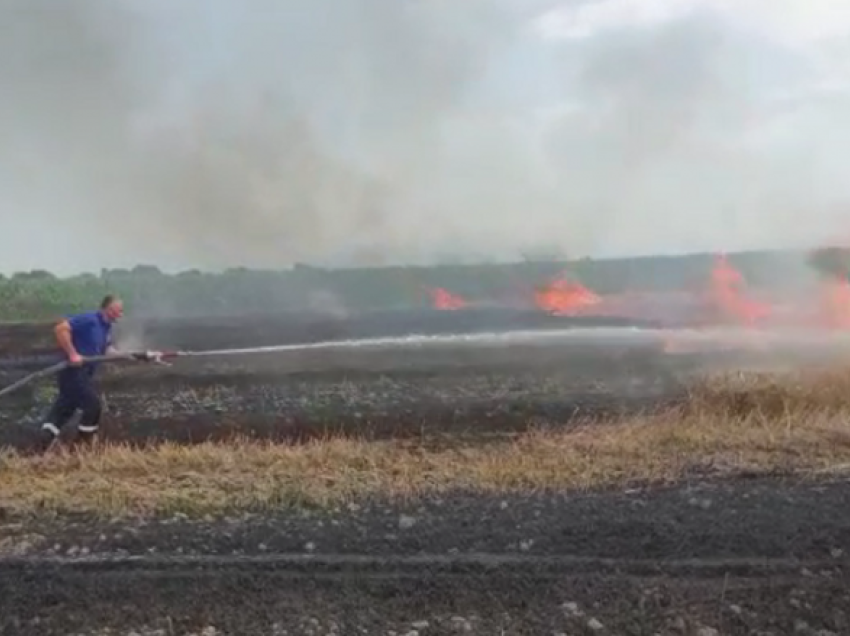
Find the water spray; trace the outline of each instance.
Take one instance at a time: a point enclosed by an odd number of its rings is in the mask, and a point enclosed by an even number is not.
[[[394,348],[420,349],[424,347],[504,347],[518,344],[548,346],[571,343],[592,342],[600,346],[645,345],[664,344],[663,350],[669,352],[671,343],[682,346],[683,351],[754,350],[777,350],[850,352],[850,335],[799,330],[770,332],[747,329],[651,329],[636,327],[596,327],[579,329],[527,330],[432,335],[414,334],[403,336],[334,340],[239,348],[205,350],[137,351],[84,358],[83,363],[143,362],[169,366],[172,360],[179,358],[205,358],[305,352],[317,350],[340,350]],[[57,361],[26,376],[0,390],[0,398],[36,381],[59,373],[71,364],[66,360]],[[0,362],[0,368],[10,368],[9,360]],[[20,366],[21,358],[14,360],[14,366]],[[44,358],[36,356],[31,361]]]
[[[578,330],[534,330],[431,335],[412,334],[408,336],[353,339],[241,348],[187,351],[183,350],[165,351],[138,351],[84,358],[83,363],[145,362],[169,366],[171,360],[179,358],[197,358],[238,356],[336,349],[362,349],[386,347],[402,347],[419,348],[426,346],[503,346],[508,344],[537,343],[543,344],[552,340],[581,340],[586,338],[603,339],[613,344],[624,339],[640,341],[653,338],[655,331],[635,328],[609,328],[604,327]],[[1,398],[35,381],[55,375],[70,365],[69,361],[60,361],[28,375],[0,390]]]

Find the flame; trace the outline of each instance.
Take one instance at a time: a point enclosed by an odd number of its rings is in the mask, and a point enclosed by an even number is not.
[[[719,313],[723,321],[732,321],[752,326],[771,315],[771,307],[767,304],[752,300],[745,295],[746,282],[742,274],[729,263],[725,254],[719,254],[715,260],[715,264],[712,270],[709,295],[711,303]]]
[[[434,307],[441,310],[456,310],[465,308],[467,304],[466,300],[459,296],[454,294],[442,288],[436,288],[430,290]]]
[[[635,291],[602,297],[563,273],[545,286],[522,292],[526,302],[530,291],[537,307],[546,312],[564,315],[587,314],[590,307],[595,315],[655,315],[660,309],[666,317],[670,312],[682,319],[693,327],[716,327],[738,325],[751,328],[733,335],[728,329],[701,331],[702,336],[685,338],[678,334],[668,334],[664,348],[670,353],[725,347],[766,348],[768,344],[766,328],[772,326],[807,326],[850,331],[850,277],[836,278],[822,285],[820,302],[809,302],[802,308],[798,299],[773,298],[770,303],[758,298],[748,289],[746,278],[729,261],[725,253],[716,254],[710,273],[709,283],[702,293],[693,290],[659,296],[652,292]],[[443,288],[433,288],[422,286],[420,290],[429,293],[433,307],[440,310],[462,310],[470,305],[466,299]],[[694,321],[693,308],[698,310],[703,318]],[[507,305],[514,301],[512,297],[504,301]]]
[[[541,310],[562,314],[574,314],[585,308],[600,303],[602,299],[596,294],[579,283],[571,282],[562,278],[554,281],[544,288],[535,292],[535,302]]]

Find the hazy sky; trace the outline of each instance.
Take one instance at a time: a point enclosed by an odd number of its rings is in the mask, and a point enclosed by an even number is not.
[[[804,245],[850,237],[850,181],[846,174],[850,136],[850,3],[840,0],[589,0],[564,3],[522,0],[182,0],[0,0],[0,271],[42,268],[64,273],[149,262],[167,268],[284,267],[295,261],[369,264],[454,257],[502,259],[549,248],[580,256]]]

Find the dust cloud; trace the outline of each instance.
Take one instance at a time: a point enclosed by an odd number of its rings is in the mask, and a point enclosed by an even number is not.
[[[823,63],[842,57],[834,42],[793,47],[740,26],[733,14],[701,9],[651,23],[613,26],[555,40],[543,37],[536,20],[555,3],[502,0],[366,0],[142,1],[118,0],[0,0],[0,186],[4,230],[0,243],[0,270],[43,268],[63,273],[150,262],[166,269],[244,266],[274,268],[305,262],[336,265],[511,258],[537,252],[583,256],[776,246],[818,242],[841,232],[841,216],[850,191],[840,169],[849,129],[844,125],[848,94],[834,84],[845,72]],[[602,4],[573,2],[574,10]]]

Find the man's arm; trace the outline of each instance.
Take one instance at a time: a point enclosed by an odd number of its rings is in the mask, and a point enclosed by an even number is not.
[[[67,356],[69,361],[72,365],[76,366],[82,363],[82,358],[73,345],[72,334],[72,327],[69,320],[63,320],[56,325],[54,332],[59,346]]]

